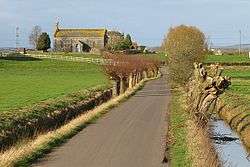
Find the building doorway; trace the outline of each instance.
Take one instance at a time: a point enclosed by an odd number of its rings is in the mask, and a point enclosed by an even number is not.
[[[82,44],[82,51],[85,52],[90,52],[91,51],[91,47],[87,44],[83,42],[81,42]]]

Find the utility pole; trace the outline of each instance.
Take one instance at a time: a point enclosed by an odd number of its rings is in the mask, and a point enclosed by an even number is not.
[[[239,30],[239,36],[240,34],[239,41],[239,56],[241,54],[242,44],[242,32],[243,31]]]

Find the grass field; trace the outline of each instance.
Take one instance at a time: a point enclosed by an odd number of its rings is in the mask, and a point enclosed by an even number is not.
[[[35,103],[49,99],[59,97],[76,91],[85,89],[97,86],[108,85],[109,81],[101,70],[101,67],[92,64],[72,62],[68,62],[51,60],[25,61],[18,61],[0,60],[0,81],[1,85],[0,90],[0,112],[3,111],[14,109],[35,104]]]
[[[230,67],[226,67],[224,71],[224,75],[232,77],[232,84],[230,87],[228,92],[232,93],[237,94],[244,97],[250,97],[250,67],[246,66],[234,66]]]
[[[149,54],[145,54],[143,55],[150,57],[148,58],[152,58],[156,60],[162,61],[166,61],[167,59],[166,54],[162,52],[162,53]]]
[[[204,62],[207,63],[230,63],[228,64],[233,63],[250,63],[250,58],[248,56],[244,55],[223,55],[219,56],[213,55],[207,55]]]

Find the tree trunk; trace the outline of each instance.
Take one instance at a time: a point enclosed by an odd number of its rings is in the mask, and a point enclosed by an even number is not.
[[[120,76],[120,94],[123,94],[125,91],[125,84],[123,76]]]
[[[133,87],[133,75],[132,72],[129,76],[129,82],[128,80],[129,84],[129,89],[132,89]]]
[[[143,79],[145,79],[149,76],[147,76],[147,72],[145,71],[143,71]]]
[[[117,81],[113,81],[112,93],[113,97],[115,97],[119,95],[118,86],[119,82]]]

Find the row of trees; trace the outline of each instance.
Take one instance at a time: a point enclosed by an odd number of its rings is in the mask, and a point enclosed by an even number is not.
[[[44,32],[42,32],[42,30],[40,26],[37,26],[33,27],[33,28],[29,37],[29,41],[30,43],[33,47],[34,48],[38,50],[41,50],[45,52],[50,48],[51,48],[51,41],[49,36],[48,33]]]
[[[160,62],[152,59],[146,58],[142,56],[137,55],[137,56],[121,54],[104,53],[104,58],[108,60],[109,63],[103,65],[105,71],[110,77],[114,82],[114,94],[117,95],[124,93],[128,88],[132,88],[143,79],[147,78],[156,77],[158,73],[160,64]]]

